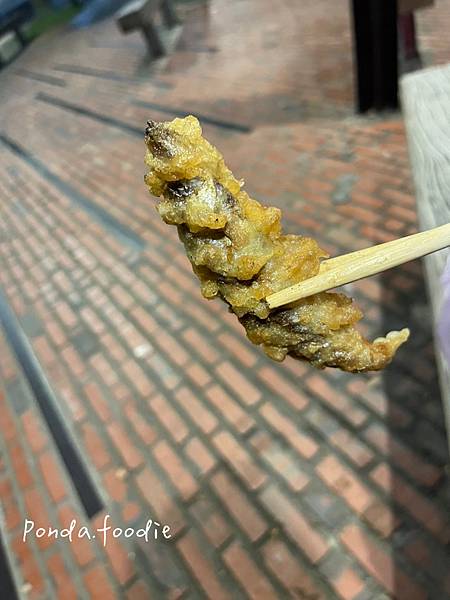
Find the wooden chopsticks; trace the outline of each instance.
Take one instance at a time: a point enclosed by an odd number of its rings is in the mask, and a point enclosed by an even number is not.
[[[321,263],[319,273],[315,276],[266,297],[267,304],[272,309],[312,295],[321,292],[379,273],[404,263],[450,246],[450,223],[429,230],[326,260]]]

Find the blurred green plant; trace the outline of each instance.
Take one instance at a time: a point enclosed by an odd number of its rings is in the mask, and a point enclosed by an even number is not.
[[[35,8],[35,16],[34,18],[25,29],[24,36],[30,41],[47,31],[51,29],[62,25],[70,21],[79,11],[81,7],[80,5],[71,4],[65,7],[56,8],[47,3],[42,0],[34,0],[33,4]]]

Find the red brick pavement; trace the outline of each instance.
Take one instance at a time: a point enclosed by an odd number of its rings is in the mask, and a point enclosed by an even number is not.
[[[352,118],[347,2],[282,2],[274,19],[271,2],[212,2],[209,16],[198,6],[186,11],[186,26],[175,53],[153,69],[142,63],[143,48],[138,36],[120,37],[111,23],[41,39],[1,74],[2,116],[0,123],[1,289],[20,321],[102,498],[103,509],[91,519],[87,518],[68,471],[5,336],[1,336],[0,486],[4,518],[2,532],[18,583],[29,598],[292,598],[365,600],[386,597],[440,599],[450,595],[448,494],[444,469],[448,458],[421,264],[417,262],[348,287],[366,313],[361,327],[371,337],[403,325],[412,328],[412,338],[385,373],[353,376],[330,370],[320,372],[298,362],[273,363],[246,340],[237,322],[220,303],[203,301],[174,231],[161,223],[142,183],[144,150],[141,130],[147,118],[168,118],[167,110],[193,112],[249,127],[248,134],[206,123],[205,134],[222,149],[229,164],[258,199],[282,207],[287,230],[315,236],[332,255],[414,232],[417,226],[403,125],[399,116]],[[170,526],[171,539],[111,538],[104,547],[101,539],[21,538],[25,516],[43,527],[63,527],[75,518],[80,526],[100,527],[107,514],[114,527],[142,527],[149,518]],[[450,58],[450,48],[429,34],[422,39],[429,60]],[[440,18],[422,15],[420,28],[432,32]],[[29,73],[58,77],[66,87],[32,79]],[[439,17],[448,15],[449,2],[441,2]]]

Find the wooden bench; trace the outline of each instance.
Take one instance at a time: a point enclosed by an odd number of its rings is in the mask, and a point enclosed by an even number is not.
[[[166,54],[166,48],[160,32],[155,24],[155,19],[160,12],[164,24],[169,30],[180,24],[171,0],[134,0],[125,5],[121,10],[117,12],[115,17],[118,25],[122,32],[127,33],[138,30],[141,32],[151,53],[155,58],[160,57]]]
[[[406,75],[401,79],[401,95],[408,140],[411,164],[416,192],[416,199],[420,228],[427,229],[450,222],[450,65],[432,68]],[[426,276],[435,325],[438,317],[442,301],[442,290],[440,279],[447,259],[450,253],[448,249],[433,254],[425,258]],[[436,353],[442,397],[445,409],[448,431],[450,435],[450,368],[436,343]]]

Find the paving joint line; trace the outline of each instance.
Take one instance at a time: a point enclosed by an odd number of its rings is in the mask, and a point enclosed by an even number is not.
[[[59,177],[49,170],[43,162],[24,148],[17,142],[4,133],[0,132],[0,140],[11,152],[22,160],[49,183],[49,181],[76,206],[83,209],[94,219],[98,222],[111,234],[124,244],[131,247],[136,250],[142,251],[145,246],[145,242],[136,233],[116,219],[103,208],[93,202]]]
[[[129,101],[133,106],[137,106],[150,109],[155,110],[164,114],[168,114],[174,117],[179,117],[183,118],[187,115],[192,114],[196,116],[202,124],[206,124],[237,133],[245,133],[247,134],[252,132],[252,128],[247,125],[220,119],[199,113],[195,110],[186,110],[168,106],[152,102],[144,101],[137,99],[133,99]]]
[[[122,82],[139,84],[140,80],[139,77],[134,78],[118,74],[115,70],[99,69],[87,66],[78,65],[74,65],[66,63],[58,63],[53,66],[54,70],[67,73],[82,75],[108,80]],[[145,79],[145,83],[164,89],[172,89],[172,85],[161,80],[151,79]]]
[[[104,124],[114,127],[120,130],[143,139],[144,137],[144,132],[142,127],[137,127],[115,118],[106,116],[88,108],[79,105],[54,96],[52,96],[43,92],[38,92],[35,96],[35,100],[66,110]]]
[[[67,84],[65,80],[61,78],[53,76],[40,73],[36,73],[25,69],[16,69],[13,73],[18,76],[21,76],[27,79],[31,79],[37,81],[60,87],[66,87]]]
[[[101,494],[96,485],[78,445],[66,422],[55,395],[29,341],[2,291],[0,289],[0,319],[7,339],[12,347],[18,363],[22,368],[41,414],[48,427],[69,476],[84,508],[88,518],[95,516],[104,506]]]

